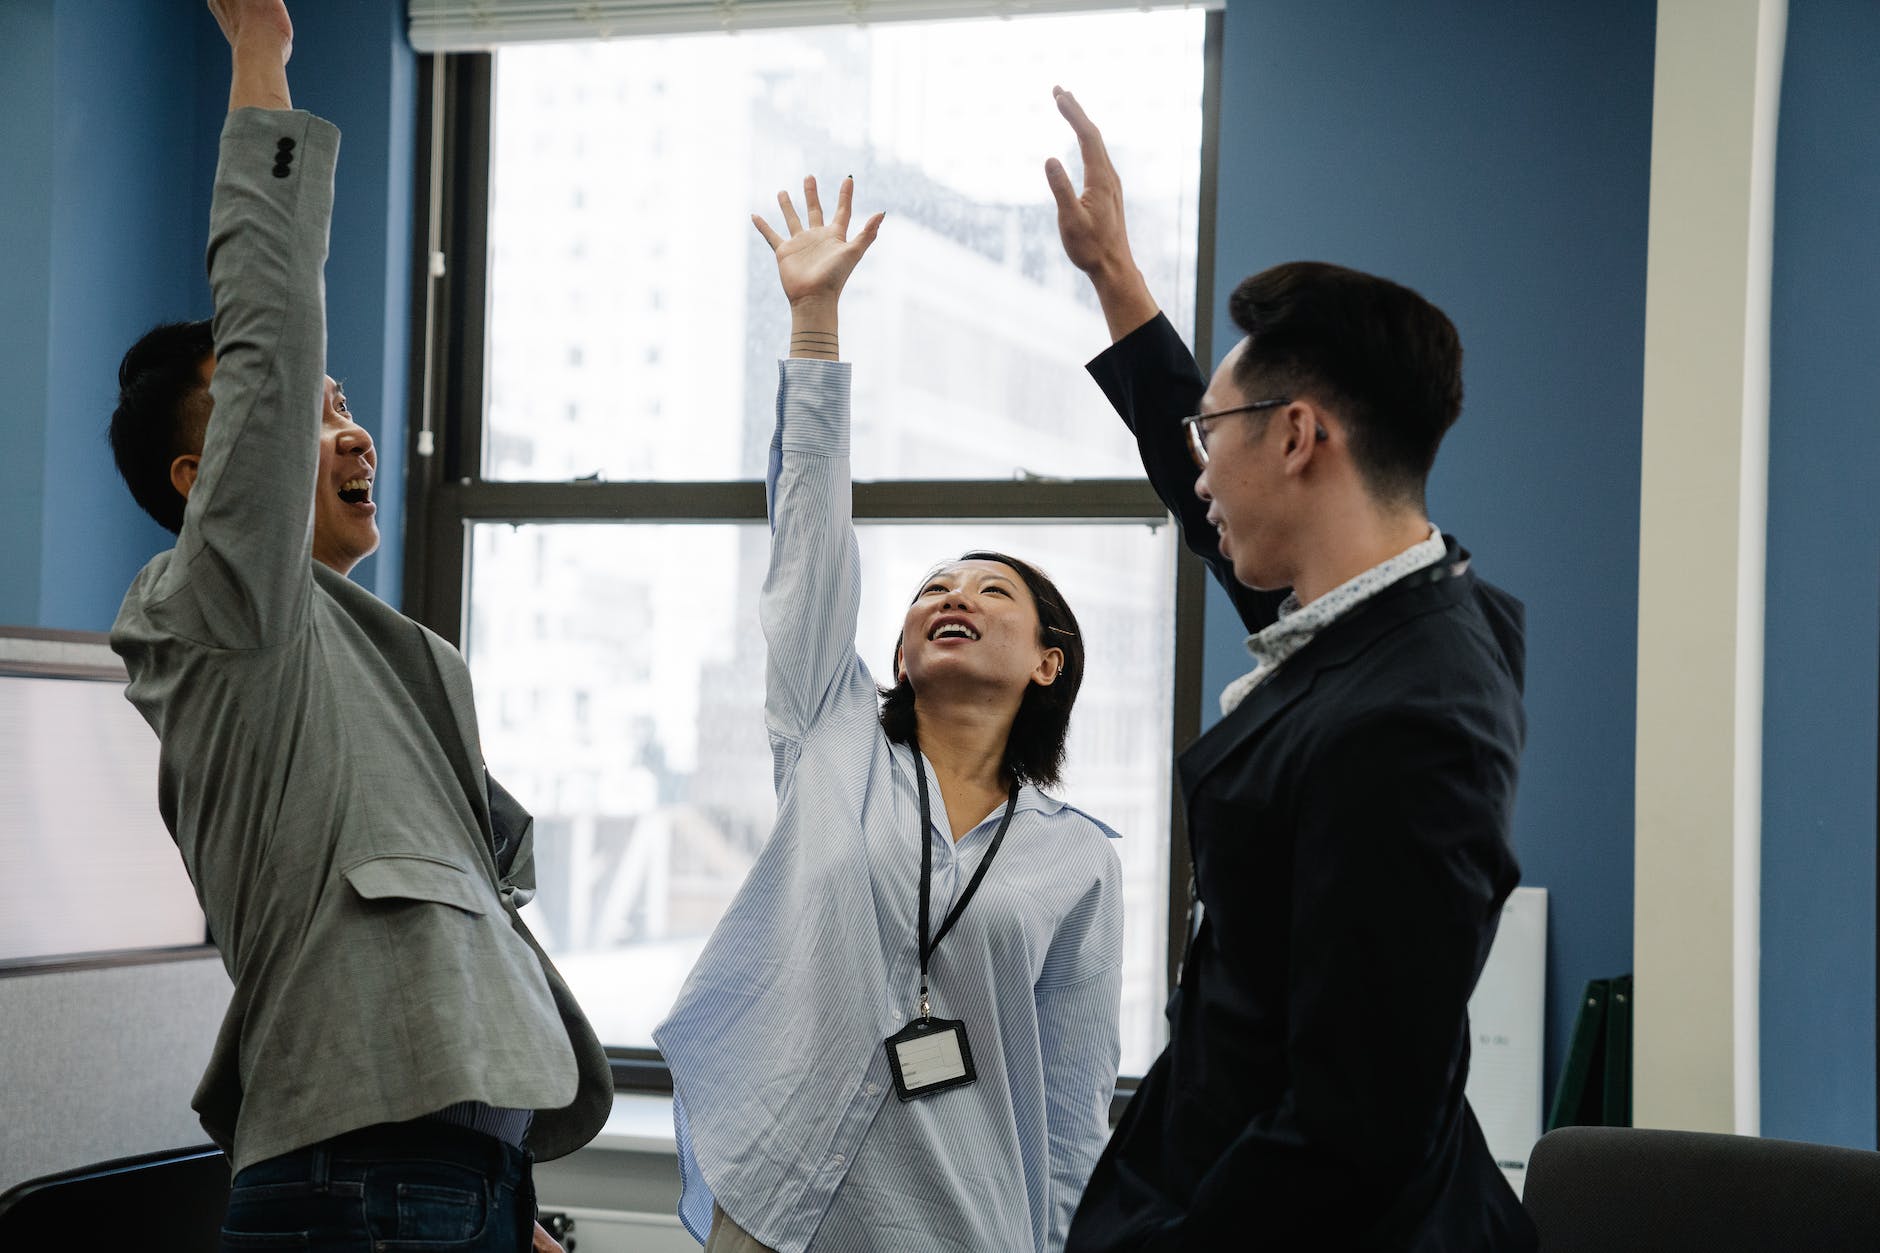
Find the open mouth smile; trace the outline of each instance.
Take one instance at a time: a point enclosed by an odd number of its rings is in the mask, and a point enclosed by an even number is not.
[[[927,638],[931,641],[956,638],[976,641],[980,639],[979,633],[964,622],[954,621],[946,621],[935,626],[930,632]]]
[[[366,505],[370,503],[371,481],[370,477],[354,477],[341,484],[338,494],[341,500],[351,505]]]

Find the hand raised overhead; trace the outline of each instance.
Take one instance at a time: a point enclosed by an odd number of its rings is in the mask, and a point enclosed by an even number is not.
[[[1062,163],[1055,158],[1046,159],[1045,174],[1057,205],[1060,238],[1069,260],[1092,279],[1113,338],[1119,338],[1155,317],[1158,308],[1135,263],[1127,237],[1121,182],[1099,131],[1070,92],[1056,86],[1053,96],[1060,112],[1070,124],[1078,140],[1084,175],[1083,191],[1078,193]]]
[[[853,177],[843,180],[833,221],[825,223],[814,176],[804,180],[806,223],[800,220],[787,191],[777,194],[789,237],[783,237],[759,215],[752,215],[753,224],[774,250],[782,288],[793,309],[826,304],[832,311],[845,283],[877,235],[885,213],[872,215],[852,240],[848,237],[853,191]]]
[[[237,47],[246,39],[261,39],[272,45],[278,43],[283,64],[289,59],[292,50],[293,28],[284,0],[208,0],[208,6],[231,47]]]
[[[246,106],[280,111],[293,108],[284,66],[292,55],[293,26],[283,0],[209,0],[209,7],[232,50],[232,69],[229,106],[231,112]]]
[[[1060,87],[1053,88],[1054,102],[1077,136],[1083,168],[1084,186],[1080,195],[1062,163],[1055,157],[1047,159],[1044,171],[1057,204],[1060,236],[1068,258],[1081,270],[1089,274],[1131,263],[1120,180],[1099,131],[1070,92]]]

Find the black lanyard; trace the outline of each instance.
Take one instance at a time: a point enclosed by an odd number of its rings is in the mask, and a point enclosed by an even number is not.
[[[1011,785],[1005,814],[979,866],[935,935],[929,941],[931,877],[931,813],[925,767],[917,742],[910,741],[918,789],[922,862],[919,910],[920,964],[920,1014],[923,1021],[931,1016],[927,975],[930,957],[941,941],[956,923],[983,880],[1005,837],[1014,815],[1020,790],[1020,783],[1015,779]]]

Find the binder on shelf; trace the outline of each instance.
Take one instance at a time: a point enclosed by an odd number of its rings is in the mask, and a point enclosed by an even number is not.
[[[1569,1125],[1624,1126],[1631,1125],[1631,1075],[1633,996],[1631,975],[1589,981],[1582,996],[1547,1122],[1547,1131]]]
[[[1633,977],[1626,975],[1612,979],[1606,1019],[1602,1114],[1605,1126],[1630,1126],[1632,1118],[1631,1088],[1632,1072]]]

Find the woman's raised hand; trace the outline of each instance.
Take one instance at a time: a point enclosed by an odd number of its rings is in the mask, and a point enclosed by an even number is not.
[[[815,177],[804,179],[806,222],[799,218],[788,192],[779,192],[778,199],[789,236],[783,237],[759,215],[753,215],[754,226],[775,251],[781,285],[794,311],[826,305],[831,313],[848,278],[877,235],[884,213],[872,215],[853,239],[848,238],[853,188],[852,176],[842,182],[833,221],[825,223]]]

